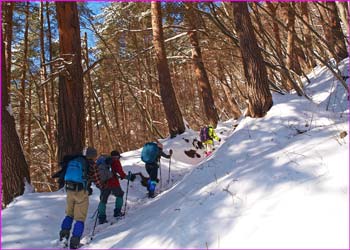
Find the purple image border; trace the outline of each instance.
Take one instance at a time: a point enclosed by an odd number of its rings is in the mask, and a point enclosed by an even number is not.
[[[0,137],[0,153],[1,151],[0,160],[1,160],[0,165],[0,186],[1,196],[0,200],[2,205],[2,112],[1,110],[0,118],[1,122],[0,127],[1,132]],[[152,1],[137,0],[133,1],[117,0],[93,0],[95,1],[87,0],[78,0],[77,2],[150,2]],[[2,208],[0,208],[0,245],[0,249],[2,249]],[[220,250],[266,250],[271,248],[254,249],[244,248],[245,249],[233,248],[220,248]],[[293,1],[286,0],[282,0],[278,1],[274,0],[268,2],[313,2],[315,1],[299,0],[291,0]],[[349,232],[348,244],[349,244],[347,249],[350,249],[350,212],[349,210],[348,225],[348,234]],[[347,2],[348,6],[347,10],[348,18],[350,18],[350,4],[349,0],[339,0],[339,2]],[[169,248],[172,250],[178,250],[182,249],[191,250],[208,249],[206,248]],[[137,248],[139,250],[160,250],[165,248]],[[348,191],[347,195],[349,200],[350,188],[350,172],[349,170],[348,183]],[[0,106],[2,111],[2,83],[2,74],[1,76],[1,86],[0,90],[1,100]],[[302,250],[304,249],[286,248],[274,248],[272,249],[291,250]],[[350,36],[347,40],[348,50],[348,57],[350,54]],[[19,249],[59,249],[57,248],[16,248]],[[0,5],[0,20],[2,24],[2,3]],[[0,47],[2,52],[2,26],[1,24],[1,35],[0,33],[1,41]],[[350,130],[350,117],[348,113],[348,133]],[[248,1],[234,0],[229,1],[224,1],[225,2],[246,2]],[[190,1],[186,0],[184,2],[204,2],[200,0],[194,0]],[[9,0],[5,2],[26,2],[22,0],[17,1],[13,0]],[[130,249],[134,250],[135,248],[108,248],[111,249]],[[162,1],[156,0],[162,2],[176,2],[178,1],[168,0]],[[68,1],[71,2],[71,0],[59,0],[58,2],[64,2]],[[0,59],[0,65],[2,69],[2,55]],[[350,102],[348,99],[348,110],[350,110]],[[348,146],[350,143],[350,135],[348,135]],[[218,0],[214,0],[211,2],[224,2]],[[258,0],[252,0],[251,2],[261,2]],[[348,74],[350,71],[350,63],[348,66]],[[48,2],[56,2],[55,0],[48,0]],[[331,250],[345,250],[343,249],[328,249]],[[41,2],[37,1],[29,0],[29,2]],[[320,250],[310,248],[306,250]],[[348,156],[350,160],[350,150]],[[348,34],[350,34],[350,30],[348,30]],[[215,250],[215,248],[211,248],[209,249]],[[348,85],[350,89],[350,84],[348,84]],[[321,250],[327,250],[326,248]],[[3,2],[3,0],[0,1]]]

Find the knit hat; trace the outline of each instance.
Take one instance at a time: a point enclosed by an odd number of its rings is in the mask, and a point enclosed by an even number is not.
[[[86,158],[91,159],[92,159],[97,157],[97,150],[95,148],[91,147],[87,147],[86,150],[85,154]]]
[[[114,150],[112,151],[111,152],[111,156],[114,157],[119,157],[120,159],[121,156],[119,152],[115,150]]]

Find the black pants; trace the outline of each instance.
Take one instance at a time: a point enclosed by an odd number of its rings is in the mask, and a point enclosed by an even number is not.
[[[153,181],[157,181],[158,170],[159,166],[157,163],[151,163],[153,164],[146,163],[146,170],[150,177],[150,180]]]

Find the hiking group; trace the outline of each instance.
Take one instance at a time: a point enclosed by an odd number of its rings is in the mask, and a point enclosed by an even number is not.
[[[89,200],[88,196],[92,194],[91,182],[94,182],[96,186],[100,191],[100,201],[97,210],[97,217],[100,225],[107,222],[106,207],[108,199],[111,194],[115,196],[114,217],[121,217],[126,213],[122,211],[124,200],[124,192],[121,187],[119,180],[125,179],[129,181],[134,181],[137,176],[129,171],[127,175],[123,169],[120,160],[121,156],[119,152],[114,150],[109,155],[102,155],[97,158],[97,150],[91,147],[87,147],[84,153],[70,156],[65,156],[61,164],[61,170],[52,177],[60,178],[58,180],[60,187],[64,186],[67,194],[66,201],[66,215],[62,221],[61,228],[59,235],[60,241],[64,241],[66,246],[70,237],[69,248],[76,249],[80,247],[80,240],[84,231],[84,225],[86,218],[89,205]],[[146,182],[147,183],[148,197],[153,198],[158,179],[157,175],[160,164],[160,157],[170,158],[172,154],[172,149],[169,155],[163,152],[163,144],[159,143],[146,143],[142,154],[142,158],[146,164],[146,170],[149,175]],[[75,221],[71,238],[70,233],[74,221]]]
[[[62,169],[52,176],[58,179],[60,188],[65,186],[66,194],[66,215],[61,224],[61,229],[59,233],[59,239],[68,247],[68,240],[70,249],[76,249],[81,246],[80,241],[84,231],[84,225],[87,215],[89,204],[89,197],[92,193],[91,183],[93,182],[100,191],[100,201],[97,210],[96,221],[98,218],[99,224],[103,224],[107,222],[106,208],[108,199],[111,194],[115,197],[114,210],[113,216],[119,218],[125,215],[129,181],[134,181],[138,174],[141,178],[141,184],[147,188],[149,198],[154,198],[155,194],[156,186],[159,181],[158,176],[158,169],[160,172],[160,180],[161,178],[160,162],[161,156],[170,160],[173,152],[170,148],[168,155],[163,150],[163,145],[159,142],[149,142],[144,145],[141,154],[141,159],[145,164],[145,169],[150,177],[145,177],[140,173],[125,173],[120,161],[121,156],[119,152],[114,150],[108,155],[101,155],[98,157],[97,150],[91,147],[87,147],[82,154],[72,155],[65,156],[60,164]],[[213,140],[221,140],[216,134],[212,126],[202,128],[200,134],[201,142],[205,145],[206,149],[205,154],[210,155],[213,149]],[[120,184],[119,179],[128,181],[127,186],[125,202],[124,201],[124,192]],[[71,238],[70,236],[72,227],[75,220]],[[170,161],[169,163],[169,181],[170,179]],[[125,204],[124,211],[122,211],[123,204]]]

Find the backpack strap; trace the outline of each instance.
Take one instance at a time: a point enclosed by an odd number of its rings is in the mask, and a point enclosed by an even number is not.
[[[85,192],[87,190],[89,178],[88,179],[89,173],[89,167],[90,165],[88,160],[85,156],[81,155],[80,158],[81,156],[84,160],[83,162],[86,164],[83,164],[83,170],[82,168],[83,174],[84,188]]]

